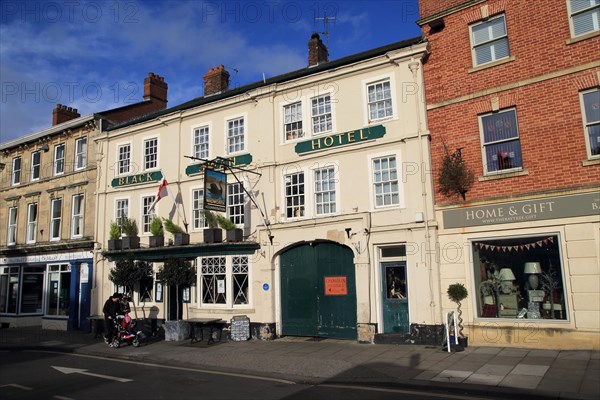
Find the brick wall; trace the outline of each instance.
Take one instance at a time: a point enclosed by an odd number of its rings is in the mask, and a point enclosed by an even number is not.
[[[572,68],[599,61],[600,36],[569,44],[570,34],[566,0],[553,0],[542,2],[493,0],[480,3],[444,18],[445,26],[443,30],[431,34],[427,25],[423,26],[423,31],[430,43],[431,54],[424,68],[429,127],[432,137],[432,160],[436,183],[440,163],[444,153],[444,142],[451,151],[461,147],[463,157],[476,174],[475,186],[466,194],[469,201],[596,185],[600,182],[600,164],[584,166],[582,162],[587,159],[585,136],[583,126],[579,93],[583,89],[597,87],[600,68],[590,66],[579,72]],[[504,175],[502,179],[482,179],[484,169],[478,115],[492,111],[492,100],[497,101],[500,109],[516,107],[525,175]],[[482,19],[481,6],[486,6],[490,16],[505,12],[510,51],[513,61],[468,73],[473,68],[469,36],[469,24]],[[457,3],[452,1],[420,0],[424,10],[431,10],[441,4]],[[517,82],[521,83],[510,90],[504,89],[496,93],[483,92]],[[460,200],[447,198],[436,192],[436,203],[441,204]],[[546,78],[538,82],[533,82],[540,77]]]
[[[419,5],[420,17],[424,18],[445,10],[454,6],[462,4],[468,2],[465,0],[419,0]]]

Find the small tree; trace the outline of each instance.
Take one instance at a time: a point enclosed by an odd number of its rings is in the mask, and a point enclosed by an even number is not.
[[[212,211],[207,209],[203,209],[202,212],[203,215],[207,225],[211,228],[216,228],[219,226],[219,222],[217,214],[213,213]]]
[[[135,286],[145,275],[147,273],[146,264],[142,262],[136,262],[131,258],[116,261],[115,267],[110,270],[108,277],[109,280],[117,286],[123,286],[132,292]],[[130,296],[134,304],[135,306],[134,296]],[[137,311],[136,313],[136,319],[137,317]]]
[[[459,335],[464,338],[463,332],[461,302],[468,297],[468,292],[465,286],[461,283],[456,283],[450,285],[447,290],[447,292],[449,299],[457,304],[458,317]]]
[[[149,230],[150,228],[150,233],[154,236],[164,236],[164,232],[163,225],[160,218],[158,217],[154,217],[151,222],[150,225]]]
[[[168,219],[163,219],[162,223],[164,227],[164,230],[174,235],[180,233],[184,233],[184,231],[181,227],[170,220]]]
[[[445,154],[443,158],[438,179],[438,184],[440,193],[447,197],[449,197],[460,194],[464,201],[466,198],[466,194],[472,186],[474,182],[474,173],[468,167],[462,158],[462,154],[459,148],[456,152],[450,154],[448,147],[444,145]]]
[[[216,214],[216,217],[218,225],[223,229],[228,230],[236,228],[236,227],[235,223],[228,218],[220,214]]]
[[[138,229],[137,225],[136,220],[131,218],[126,217],[122,217],[124,218],[121,218],[121,230],[126,236],[130,237],[137,236],[138,234]]]
[[[170,287],[175,286],[176,294],[176,302],[177,307],[176,316],[178,321],[180,318],[179,289],[181,285],[190,286],[196,281],[196,270],[190,261],[185,260],[178,258],[174,259],[169,259],[165,261],[161,269],[157,273],[156,277],[158,281],[162,281],[165,285]]]
[[[109,239],[112,240],[116,240],[120,239],[121,235],[121,230],[119,226],[116,222],[112,222],[110,223],[109,234]]]

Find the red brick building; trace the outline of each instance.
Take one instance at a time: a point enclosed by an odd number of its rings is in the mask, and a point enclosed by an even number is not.
[[[600,154],[600,0],[551,0],[544,2],[521,0],[420,0],[420,25],[430,47],[430,55],[424,67],[428,121],[431,138],[432,163],[436,185],[436,212],[439,222],[442,290],[457,281],[465,284],[469,291],[466,316],[471,342],[534,347],[600,347]],[[444,156],[459,156],[474,176],[472,186],[443,192],[439,182]],[[454,306],[449,302],[442,307],[449,310]]]

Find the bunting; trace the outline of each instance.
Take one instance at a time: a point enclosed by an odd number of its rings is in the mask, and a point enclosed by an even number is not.
[[[554,244],[554,236],[547,237],[549,238],[534,241],[529,243],[524,243],[516,245],[499,245],[489,244],[481,242],[474,242],[473,244],[480,249],[489,251],[504,252],[511,252],[528,251],[531,249],[547,247],[550,244]]]

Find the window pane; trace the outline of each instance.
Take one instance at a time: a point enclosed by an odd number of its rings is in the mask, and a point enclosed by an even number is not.
[[[518,140],[510,141],[486,146],[487,171],[490,172],[513,168],[522,167],[522,161],[520,143],[519,139]]]
[[[496,114],[492,114],[487,116],[482,117],[482,121],[485,143],[489,143],[518,137],[518,132],[516,118],[516,111],[509,111]]]
[[[589,137],[591,154],[594,155],[600,155],[600,124],[592,126],[588,126],[588,133]]]
[[[570,0],[571,2],[571,11],[574,13],[591,7],[595,5],[599,5],[600,4],[600,0]]]
[[[573,16],[573,23],[575,34],[576,36],[595,31],[599,29],[599,24],[600,8],[596,8]]]

